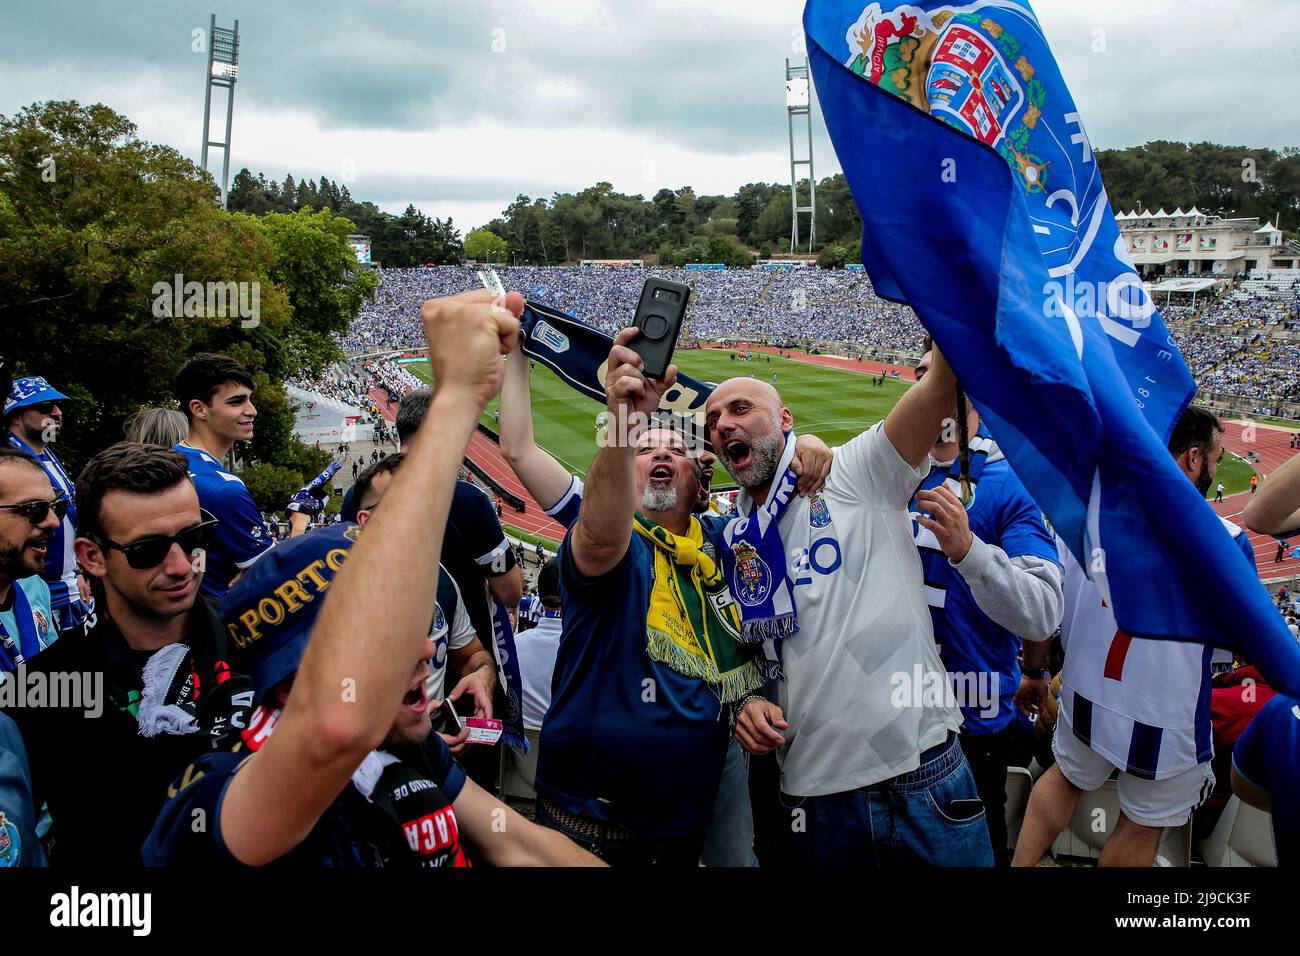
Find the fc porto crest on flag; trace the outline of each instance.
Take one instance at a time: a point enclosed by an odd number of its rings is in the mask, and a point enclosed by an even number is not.
[[[738,541],[732,547],[737,562],[733,575],[732,590],[736,599],[747,606],[757,606],[767,598],[772,586],[772,574],[766,563],[759,555],[756,549],[746,541]]]

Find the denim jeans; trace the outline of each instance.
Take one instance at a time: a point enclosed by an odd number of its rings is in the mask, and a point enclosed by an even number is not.
[[[782,801],[791,816],[784,833],[784,862],[791,867],[841,868],[845,867],[941,865],[959,867],[991,867],[994,861],[984,810],[973,776],[955,732],[945,742],[921,754],[921,765],[914,771],[853,791],[803,798],[782,794]]]
[[[703,839],[702,834],[668,838],[658,838],[647,836],[622,837],[615,839],[579,832],[554,816],[548,809],[544,801],[539,798],[535,806],[535,823],[559,832],[612,867],[698,867]]]
[[[750,802],[748,772],[749,757],[733,735],[728,747],[722,776],[713,807],[711,819],[705,832],[701,862],[708,867],[758,867],[758,861],[754,851],[754,825]]]

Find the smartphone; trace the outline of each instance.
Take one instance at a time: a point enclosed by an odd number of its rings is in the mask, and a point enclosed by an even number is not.
[[[676,342],[684,322],[690,291],[689,287],[680,283],[653,277],[645,281],[633,323],[641,332],[628,346],[643,359],[645,376],[661,380],[670,365]]]
[[[433,716],[432,723],[432,730],[439,733],[454,737],[460,733],[463,728],[460,716],[456,711],[455,707],[450,700],[444,699]]]

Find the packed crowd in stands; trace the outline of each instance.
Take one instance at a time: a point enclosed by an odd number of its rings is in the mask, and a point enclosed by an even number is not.
[[[707,401],[714,458],[692,452],[671,428],[651,428],[631,443],[606,442],[584,480],[536,445],[526,362],[508,354],[515,325],[487,303],[442,300],[427,305],[429,360],[441,383],[436,397],[396,361],[358,355],[309,385],[330,400],[393,404],[402,453],[346,442],[331,465],[272,511],[222,462],[254,433],[256,380],[230,356],[196,354],[177,373],[173,408],[156,408],[72,478],[56,454],[70,399],[42,375],[16,377],[5,398],[5,446],[0,448],[0,803],[0,866],[312,866],[608,865],[634,867],[1037,866],[1079,804],[1117,770],[1120,817],[1108,834],[1102,864],[1152,866],[1165,828],[1210,834],[1230,796],[1267,811],[1277,863],[1300,855],[1300,753],[1289,699],[1246,654],[1286,661],[1299,631],[1290,594],[1277,596],[1287,632],[1233,634],[1236,654],[1162,640],[1110,676],[1116,622],[1095,584],[1059,550],[1036,504],[971,409],[973,463],[946,428],[958,384],[937,350],[926,347],[917,384],[886,417],[834,452],[813,435],[785,436],[776,390],[743,374],[720,384]],[[490,393],[500,390],[501,453],[531,497],[570,533],[558,556],[505,538],[500,503],[458,468]],[[1168,442],[1178,476],[1205,497],[1222,456],[1223,423],[1192,405]],[[1300,518],[1300,455],[1252,491],[1243,519],[1284,546]],[[83,674],[105,688],[110,706],[91,712],[80,697],[14,707],[9,680],[24,688],[31,673],[58,688],[62,675]],[[709,504],[714,465],[723,465],[746,491],[738,510],[764,500],[771,522],[729,521]],[[631,352],[615,346],[609,360],[624,363],[608,398],[611,414],[650,392]],[[1257,562],[1243,527],[1224,521],[1211,569]],[[1013,834],[1004,813],[1011,767],[1041,770]],[[831,302],[834,281],[819,274],[804,287],[792,276],[769,277],[763,291]],[[1112,720],[1075,733],[1104,675]],[[858,811],[867,791],[886,795],[880,828]],[[1251,361],[1294,361],[1296,348],[1272,345]],[[790,827],[788,794],[808,813],[809,827]],[[897,678],[925,673],[925,685],[899,697]],[[535,594],[524,602],[524,561],[535,569]],[[957,476],[979,490],[963,508]],[[932,678],[954,686],[932,700]]]
[[[506,286],[524,290],[529,298],[573,314],[590,325],[612,334],[634,313],[644,279],[653,275],[688,284],[693,291],[685,334],[703,341],[762,339],[780,344],[841,342],[878,351],[917,352],[924,332],[911,309],[877,297],[866,273],[810,269],[705,271],[587,267],[504,267],[497,270]],[[1300,357],[1296,345],[1264,337],[1299,328],[1297,291],[1289,281],[1246,279],[1219,297],[1195,305],[1167,304],[1160,308],[1197,382],[1207,391],[1255,398],[1267,413],[1281,412],[1281,403],[1300,401]],[[340,345],[352,354],[420,347],[422,340],[417,308],[425,299],[482,288],[473,268],[387,269],[375,300],[366,304]],[[401,368],[382,360],[368,366],[370,376],[392,390],[395,399],[419,383]]]

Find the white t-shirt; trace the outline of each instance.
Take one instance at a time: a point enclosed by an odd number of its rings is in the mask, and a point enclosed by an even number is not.
[[[540,730],[550,705],[553,673],[563,626],[562,618],[543,615],[535,627],[516,635],[516,650],[523,691],[523,721],[526,729]]]
[[[785,746],[778,750],[784,792],[798,796],[817,796],[857,789],[917,769],[922,752],[943,742],[963,721],[950,696],[924,693],[925,684],[945,690],[950,684],[934,641],[930,613],[924,597],[922,570],[907,509],[912,493],[929,472],[928,460],[915,470],[901,458],[879,424],[836,450],[825,488],[815,498],[793,498],[779,524],[801,630],[782,646],[786,680],[780,683],[779,703],[789,724]]]
[[[429,636],[435,642],[433,658],[430,663],[431,673],[425,684],[428,699],[440,701],[444,699],[448,651],[461,649],[473,640],[476,636],[459,589],[451,575],[440,568],[443,582],[450,583],[455,595],[455,608],[449,615],[441,599],[436,603],[434,619]]]

